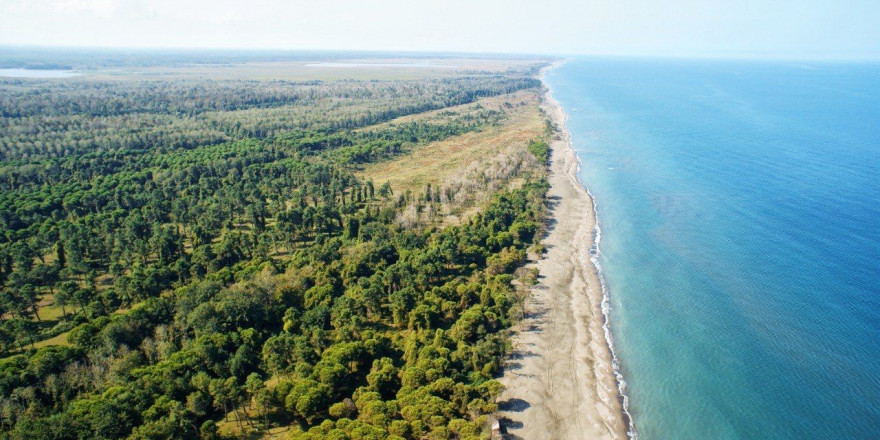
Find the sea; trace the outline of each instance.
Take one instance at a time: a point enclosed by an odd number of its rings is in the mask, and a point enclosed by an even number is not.
[[[865,62],[595,58],[576,58],[547,73],[546,80],[568,115],[567,126],[581,163],[579,177],[595,198],[601,230],[599,262],[607,286],[611,335],[638,439],[880,439],[880,64]]]

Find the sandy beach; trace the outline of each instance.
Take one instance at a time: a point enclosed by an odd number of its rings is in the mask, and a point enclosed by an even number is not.
[[[548,234],[542,241],[547,251],[539,261],[532,264],[539,269],[540,278],[527,301],[525,319],[515,330],[513,338],[514,349],[507,359],[504,372],[499,380],[507,387],[499,399],[499,416],[506,432],[505,439],[627,439],[627,430],[612,364],[612,355],[604,336],[602,306],[602,289],[597,271],[590,260],[590,249],[596,239],[596,219],[591,196],[577,180],[578,159],[570,143],[569,133],[565,128],[566,114],[552,97],[548,88],[542,106],[557,128],[552,140],[551,149]]]

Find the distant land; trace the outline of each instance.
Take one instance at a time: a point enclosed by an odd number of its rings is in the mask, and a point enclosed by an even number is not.
[[[34,50],[0,50],[0,202],[2,209],[0,324],[0,398],[2,438],[301,438],[404,439],[509,437],[524,428],[516,403],[530,399],[534,385],[513,383],[501,375],[515,371],[520,347],[516,334],[535,312],[533,291],[546,289],[547,270],[570,257],[543,246],[542,238],[570,240],[568,233],[548,230],[548,224],[577,226],[580,217],[551,219],[557,179],[570,179],[570,159],[552,159],[567,155],[561,119],[547,97],[539,75],[551,58],[413,54],[312,54],[172,51]],[[612,404],[601,415],[609,439],[625,436],[615,393],[601,397]],[[595,398],[574,387],[563,395],[588,407]],[[542,432],[546,421],[526,411],[526,432]],[[598,340],[579,348],[606,357],[608,347]],[[610,362],[592,371],[614,383]],[[580,286],[550,286],[561,295],[575,295]],[[574,335],[554,334],[565,344],[582,344]],[[581,324],[601,327],[601,316],[593,315]],[[574,206],[589,210],[581,191]]]

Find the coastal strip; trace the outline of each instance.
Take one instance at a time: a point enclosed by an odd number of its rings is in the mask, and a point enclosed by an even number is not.
[[[627,439],[631,434],[631,421],[626,411],[609,334],[607,330],[607,305],[604,286],[595,256],[599,231],[593,199],[577,178],[579,162],[570,142],[570,136],[565,127],[566,113],[553,98],[545,80],[545,95],[541,105],[555,129],[552,135],[548,199],[549,205],[547,233],[542,242],[547,252],[533,265],[539,272],[539,283],[534,287],[526,303],[524,317],[513,337],[513,349],[506,361],[503,374],[499,379],[506,389],[499,397],[499,416],[507,438],[540,439]]]

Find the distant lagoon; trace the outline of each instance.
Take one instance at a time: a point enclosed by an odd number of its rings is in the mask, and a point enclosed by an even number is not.
[[[348,68],[373,67],[387,67],[410,68],[455,68],[455,66],[429,63],[361,63],[339,62],[323,62],[319,63],[310,63],[305,65],[308,67],[325,67]]]
[[[68,78],[82,76],[81,72],[73,70],[38,69],[8,68],[0,68],[0,77],[27,78]]]

